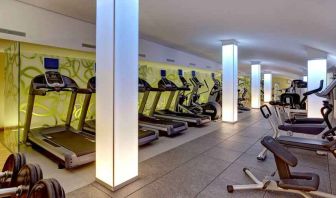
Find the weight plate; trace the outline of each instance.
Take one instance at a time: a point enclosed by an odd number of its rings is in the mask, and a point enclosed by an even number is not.
[[[5,188],[12,187],[13,186],[15,181],[16,181],[17,175],[21,167],[20,164],[20,160],[18,154],[11,154],[7,159],[3,167],[2,172],[3,172],[7,171],[11,173],[11,176],[9,177],[5,177],[0,179],[0,186],[1,188]]]
[[[17,176],[15,186],[20,186],[20,185],[24,186],[25,190],[26,189],[28,190],[23,191],[20,197],[21,198],[27,198],[30,191],[37,182],[41,179],[38,172],[39,172],[40,168],[38,165],[30,164],[26,164],[28,165],[24,165],[20,170]]]
[[[59,183],[56,179],[43,179],[45,180],[41,180],[35,184],[31,191],[29,195],[29,198],[65,198],[65,193],[63,189]]]
[[[55,198],[65,198],[65,194],[64,190],[60,184],[56,179],[50,179],[53,185],[55,190],[54,195],[55,193]]]

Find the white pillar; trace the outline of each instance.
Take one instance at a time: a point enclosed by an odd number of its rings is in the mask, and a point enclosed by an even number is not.
[[[308,90],[312,90],[318,88],[321,80],[324,80],[324,88],[326,84],[327,66],[327,60],[325,59],[316,59],[314,60],[308,60],[308,86]],[[322,104],[325,99],[317,96],[315,94],[311,94],[313,95],[308,96],[308,109],[307,107],[308,113],[308,117],[315,117],[317,118],[322,117],[320,110],[323,104]]]
[[[260,92],[261,70],[261,66],[259,62],[253,62],[251,66],[251,107],[254,108],[259,108],[260,106]]]
[[[265,73],[264,76],[264,102],[270,102],[272,99],[272,74],[268,73]]]
[[[96,105],[96,177],[97,181],[109,188],[115,190],[130,182],[136,178],[138,174],[138,114],[137,110],[138,96],[138,62],[139,0],[97,0],[96,48],[97,66],[96,70],[97,82]]]
[[[233,123],[237,121],[238,113],[237,101],[238,97],[238,48],[237,43],[234,39],[229,41],[223,41],[222,50],[222,121],[229,122]]]

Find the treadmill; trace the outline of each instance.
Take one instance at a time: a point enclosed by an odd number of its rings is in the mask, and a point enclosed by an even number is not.
[[[71,121],[77,94],[91,94],[90,90],[86,89],[80,89],[74,80],[69,77],[62,75],[58,72],[59,64],[59,60],[52,58],[44,58],[44,65],[46,72],[33,78],[30,85],[28,102],[27,106],[26,117],[24,128],[24,143],[28,143],[58,163],[59,167],[68,169],[72,168],[95,161],[95,140],[94,136],[82,132],[74,129],[71,125]],[[64,92],[66,91],[71,92],[71,96],[66,120],[64,125],[60,125],[49,127],[42,127],[31,129],[31,123],[34,105],[35,96],[46,96],[48,92]]]
[[[155,111],[154,116],[160,118],[186,122],[191,125],[198,126],[200,126],[211,122],[211,117],[207,115],[201,115],[189,113],[179,112],[174,111],[170,110],[171,104],[177,91],[181,90],[182,88],[177,87],[174,83],[166,78],[166,70],[161,70],[161,79],[158,83],[158,87],[161,89],[165,91],[169,91],[170,93],[168,100],[166,104],[165,109]],[[154,99],[158,101],[161,93]]]
[[[85,97],[82,109],[81,115],[79,120],[79,124],[78,126],[79,130],[83,131],[92,135],[95,135],[96,131],[96,121],[95,119],[85,120],[86,118],[89,107],[90,106],[91,94],[87,94]],[[141,128],[140,130],[139,128],[138,141],[138,145],[140,146],[151,143],[152,142],[158,139],[158,134],[156,130],[145,129]],[[89,79],[87,86],[89,90],[93,93],[96,93],[96,77],[93,77]]]
[[[173,136],[182,132],[188,128],[188,126],[186,122],[179,122],[166,119],[161,119],[153,117],[153,114],[157,105],[159,97],[154,102],[154,104],[152,104],[152,107],[148,116],[144,115],[144,111],[150,92],[155,92],[160,95],[161,89],[156,88],[152,88],[149,83],[144,80],[139,78],[139,91],[140,93],[144,93],[143,97],[140,103],[139,112],[139,126],[151,129],[154,129],[159,131],[161,135],[163,134],[169,136]]]
[[[84,100],[80,117],[79,122],[78,129],[85,132],[95,135],[96,121],[97,120],[93,119],[86,120],[87,113],[89,109],[90,105],[91,97],[93,93],[96,93],[96,79],[97,78],[93,77],[91,78],[90,78],[87,84],[87,88],[91,91],[92,94],[89,94],[85,95],[85,99]]]

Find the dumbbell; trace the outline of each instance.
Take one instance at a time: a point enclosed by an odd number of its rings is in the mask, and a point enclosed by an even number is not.
[[[11,187],[5,188],[1,188],[0,191],[0,197],[9,197],[28,198],[29,194],[33,188],[34,185],[43,178],[42,170],[41,169],[39,165],[31,164],[27,164],[22,167],[18,173],[15,180],[11,181],[12,185]]]
[[[29,194],[28,198],[65,198],[65,194],[64,190],[57,180],[55,179],[43,179],[45,180],[40,180],[40,181],[36,183]]]
[[[24,155],[25,154],[19,153],[15,154],[11,154],[7,159],[3,167],[2,172],[0,172],[0,188],[6,188],[11,187],[14,183],[12,182],[16,181],[17,175],[20,170],[26,163],[26,159]]]

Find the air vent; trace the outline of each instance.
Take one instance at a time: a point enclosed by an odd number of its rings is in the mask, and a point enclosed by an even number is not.
[[[189,63],[190,66],[196,66],[196,64],[194,63]]]
[[[146,58],[146,54],[139,54],[139,57]]]
[[[174,64],[175,60],[173,59],[166,59],[167,62],[173,62]]]
[[[26,37],[26,33],[24,32],[23,32],[12,30],[0,28],[0,33],[3,33],[17,36]]]
[[[91,44],[82,43],[82,47],[94,49],[96,49],[96,46]]]

